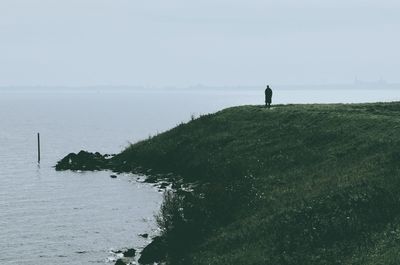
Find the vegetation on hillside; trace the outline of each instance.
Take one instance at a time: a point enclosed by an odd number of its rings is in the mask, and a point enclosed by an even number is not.
[[[178,178],[196,185],[191,193],[180,189],[175,193],[167,193],[158,220],[162,234],[145,252],[142,263],[151,263],[152,249],[159,254],[157,260],[164,259],[169,264],[211,264],[215,265],[236,264],[248,265],[275,264],[400,264],[400,240],[400,103],[378,103],[370,104],[289,105],[275,106],[269,110],[259,106],[243,106],[226,109],[217,113],[203,116],[150,139],[134,144],[121,153],[110,159],[109,168],[122,171],[144,171],[151,168],[153,175],[173,173],[174,181]]]

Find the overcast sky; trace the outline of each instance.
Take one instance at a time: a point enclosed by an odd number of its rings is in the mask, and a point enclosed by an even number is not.
[[[264,0],[70,0],[0,0],[0,85],[110,85],[183,86],[199,84],[212,85],[227,85],[302,84],[349,83],[356,77],[365,80],[376,80],[382,77],[390,82],[400,82],[400,0],[278,0],[274,1]]]

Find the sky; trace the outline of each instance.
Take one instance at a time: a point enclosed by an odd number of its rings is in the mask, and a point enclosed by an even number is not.
[[[234,86],[276,84],[329,84],[354,82],[355,78],[370,81],[382,78],[390,82],[400,82],[398,71],[400,67],[400,0],[246,0],[102,0],[0,0],[0,86],[92,86],[96,85],[169,86],[181,87],[202,84],[212,86]]]

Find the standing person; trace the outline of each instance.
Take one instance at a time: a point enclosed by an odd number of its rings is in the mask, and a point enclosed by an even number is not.
[[[268,84],[267,87],[265,90],[265,104],[267,105],[264,105],[268,108],[270,108],[272,100],[272,94],[273,94],[272,90],[269,86]]]

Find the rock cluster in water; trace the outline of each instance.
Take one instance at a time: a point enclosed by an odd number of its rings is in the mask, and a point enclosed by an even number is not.
[[[78,154],[72,153],[69,154],[61,160],[55,166],[56,170],[85,170],[89,171],[105,169],[109,163],[109,155],[103,155],[97,152],[93,153],[81,150]]]
[[[127,263],[125,263],[122,259],[118,259],[115,264],[116,265],[127,265]]]
[[[112,253],[117,254],[117,259],[115,263],[115,265],[123,265],[136,264],[133,258],[134,258],[136,254],[136,250],[133,248],[129,248],[131,249],[122,250],[112,251]]]
[[[136,250],[132,248],[130,249],[129,249],[124,252],[123,253],[124,257],[134,257],[136,253]]]

